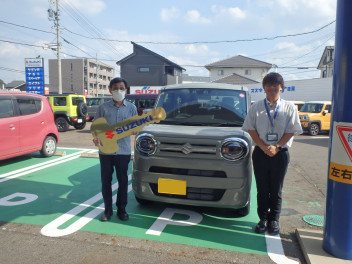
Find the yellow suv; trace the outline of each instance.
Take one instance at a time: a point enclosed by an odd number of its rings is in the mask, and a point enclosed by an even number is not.
[[[303,131],[307,132],[313,136],[318,135],[319,132],[324,131],[330,131],[331,107],[331,101],[311,101],[305,103],[299,112],[299,116]]]
[[[51,94],[46,96],[47,97],[51,106],[53,110],[56,124],[59,132],[63,132],[68,131],[69,125],[74,126],[74,128],[79,130],[83,129],[86,125],[87,115],[87,108],[86,99],[84,95],[72,94]]]

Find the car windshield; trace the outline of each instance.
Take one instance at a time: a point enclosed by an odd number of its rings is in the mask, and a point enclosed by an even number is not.
[[[247,112],[247,103],[246,93],[240,90],[197,88],[188,88],[184,89],[173,89],[161,91],[161,92],[155,107],[163,107],[167,114],[166,119],[160,122],[160,124],[186,125],[195,126],[242,126]]]
[[[300,111],[302,112],[315,113],[320,113],[322,109],[323,105],[324,104],[318,103],[305,103],[302,107]]]

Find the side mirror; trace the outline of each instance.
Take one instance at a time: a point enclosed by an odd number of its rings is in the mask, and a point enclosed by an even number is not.
[[[328,112],[328,110],[324,110],[323,113],[323,115],[326,115]]]

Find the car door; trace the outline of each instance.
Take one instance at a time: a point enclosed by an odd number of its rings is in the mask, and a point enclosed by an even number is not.
[[[42,103],[40,98],[33,97],[29,96],[17,97],[17,102],[20,113],[20,136],[21,152],[28,152],[40,150],[44,139],[42,134],[46,134],[46,124],[45,115],[42,115],[41,112]]]
[[[331,106],[330,104],[326,104],[324,109],[323,112],[324,113],[324,110],[327,110],[327,113],[326,114],[323,114],[322,121],[322,130],[329,130],[330,128],[331,111]]]
[[[20,131],[19,124],[19,120],[12,96],[1,96],[0,99],[0,155],[0,159],[8,157],[13,156],[20,151],[20,144],[19,135]]]

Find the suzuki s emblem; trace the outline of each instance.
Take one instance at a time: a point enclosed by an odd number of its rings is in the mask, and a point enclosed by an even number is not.
[[[192,148],[191,144],[187,143],[183,145],[181,149],[182,152],[187,155],[192,152]]]

